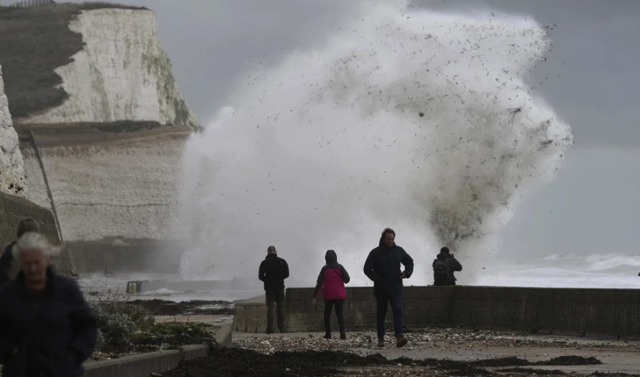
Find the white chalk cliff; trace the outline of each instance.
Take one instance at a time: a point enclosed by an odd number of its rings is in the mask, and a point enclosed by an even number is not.
[[[22,197],[26,197],[26,181],[24,168],[23,157],[20,149],[18,136],[13,126],[11,117],[8,106],[8,101],[4,91],[4,81],[2,75],[2,69],[0,66],[0,192],[4,192]]]
[[[131,136],[127,139],[116,139],[112,141],[84,143],[82,134],[46,137],[42,136],[37,137],[38,143],[57,211],[64,239],[68,241],[90,241],[112,236],[161,240],[173,237],[168,232],[173,217],[177,210],[177,195],[180,160],[184,145],[190,132],[185,127],[180,131],[173,128],[167,132]],[[28,146],[23,149],[30,187],[29,199],[42,206],[51,208],[42,174],[34,150]]]
[[[72,56],[73,62],[54,70],[63,78],[60,87],[70,95],[62,104],[14,121],[21,135],[33,129],[65,241],[90,241],[113,237],[164,240],[172,238],[168,231],[176,211],[179,170],[184,144],[193,131],[200,128],[198,120],[190,111],[181,97],[171,71],[171,64],[158,39],[154,13],[148,10],[107,8],[83,11],[70,21],[69,28],[82,35],[84,48]],[[21,144],[29,186],[29,199],[42,206],[51,208],[43,175],[32,143],[21,137]]]
[[[63,83],[59,86],[69,94],[69,98],[61,105],[24,119],[20,119],[20,123],[56,123],[134,121],[155,121],[161,124],[181,125],[195,129],[199,127],[198,119],[192,114],[181,97],[172,73],[170,60],[160,45],[154,13],[148,9],[108,9],[85,10],[69,23],[70,30],[82,34],[84,48],[73,56],[70,64],[58,68],[54,71],[63,78]]]

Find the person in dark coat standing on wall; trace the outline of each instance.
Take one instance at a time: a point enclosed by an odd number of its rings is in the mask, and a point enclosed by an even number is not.
[[[322,289],[324,304],[324,320],[326,333],[324,338],[328,339],[332,339],[330,320],[333,305],[334,306],[339,325],[340,339],[346,339],[346,333],[344,323],[343,311],[344,301],[347,295],[345,286],[350,280],[350,276],[344,267],[337,262],[337,253],[333,250],[327,250],[325,257],[326,265],[321,269],[314,292],[312,303],[315,307],[317,297]]]
[[[454,272],[458,271],[462,271],[462,265],[456,260],[454,256],[447,247],[443,247],[435,260],[434,260],[432,265],[434,273],[434,286],[455,286],[457,280],[454,275]]]
[[[377,303],[377,321],[378,347],[384,347],[385,319],[389,302],[391,306],[397,347],[402,347],[407,344],[407,340],[402,333],[402,301],[403,279],[408,279],[412,274],[414,266],[413,260],[403,248],[395,244],[395,233],[392,229],[388,228],[383,231],[378,246],[369,253],[364,266],[364,272],[374,283],[374,293]],[[405,267],[405,271],[401,271],[401,264]]]
[[[277,256],[277,249],[273,246],[269,246],[267,256],[264,261],[260,264],[259,271],[259,279],[264,282],[264,286],[267,308],[267,327],[266,332],[270,334],[274,332],[273,325],[275,308],[277,305],[277,325],[281,333],[285,332],[284,296],[284,280],[289,277],[289,270],[287,262],[283,259]]]
[[[17,226],[16,235],[17,236],[16,240],[7,245],[1,257],[0,255],[0,287],[12,280],[11,271],[13,264],[13,249],[16,244],[18,239],[24,234],[28,232],[35,232],[40,233],[41,231],[40,226],[37,221],[29,217],[21,220]]]
[[[60,252],[59,247],[52,246],[43,234],[28,231],[18,240],[14,253],[14,258],[21,268],[16,279],[0,287],[0,362],[3,366],[2,377],[78,377],[83,375],[84,371],[82,364],[92,353],[97,341],[97,321],[75,281],[56,274],[50,266],[51,257]]]

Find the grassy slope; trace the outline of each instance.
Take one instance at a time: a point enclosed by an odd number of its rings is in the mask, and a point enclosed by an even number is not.
[[[45,5],[26,8],[0,7],[0,65],[2,66],[5,83],[5,91],[8,98],[10,111],[14,118],[24,117],[59,105],[69,96],[64,90],[55,86],[62,83],[62,79],[53,70],[71,62],[71,57],[83,48],[82,36],[68,29],[68,25],[70,20],[84,10],[112,8],[133,9],[147,9],[108,3],[86,3],[82,4],[59,4]]]

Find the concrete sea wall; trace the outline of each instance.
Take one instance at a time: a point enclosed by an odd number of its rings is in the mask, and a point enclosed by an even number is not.
[[[597,337],[632,339],[640,339],[640,290],[628,289],[583,289],[459,286],[455,287],[427,287],[405,287],[403,297],[403,308],[404,324],[407,330],[430,326],[464,326],[474,328],[487,328]],[[288,288],[286,295],[287,329],[292,332],[309,331],[323,331],[323,302],[319,299],[316,308],[311,305],[312,288]],[[374,329],[376,305],[370,286],[347,288],[348,296],[344,309],[347,330]],[[241,302],[236,303],[236,310],[243,311],[243,318],[254,318],[247,312],[260,310],[254,300],[246,305]],[[254,329],[239,320],[234,323],[234,331],[264,331],[263,326]],[[392,330],[390,307],[387,316],[387,330]],[[331,323],[337,328],[337,324],[334,316]],[[259,322],[252,320],[253,327]]]

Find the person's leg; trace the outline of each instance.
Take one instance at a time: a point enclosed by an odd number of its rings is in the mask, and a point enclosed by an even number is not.
[[[377,305],[377,332],[379,341],[378,346],[384,346],[385,325],[386,311],[387,313],[388,297],[384,294],[380,294],[376,297]]]
[[[336,315],[338,320],[340,333],[340,338],[342,339],[346,339],[346,333],[344,323],[343,311],[344,303],[344,299],[338,299],[340,300],[335,300],[335,307]]]
[[[407,342],[407,339],[403,336],[402,331],[403,314],[402,313],[402,293],[391,295],[390,300],[392,310],[394,326],[394,330],[397,341],[397,346],[400,347],[404,346]]]
[[[275,297],[274,292],[266,292],[265,297],[266,295],[267,313],[267,327],[266,332],[269,333],[273,333],[273,326],[275,306]]]
[[[285,294],[283,289],[282,291],[278,291],[275,296],[276,300],[277,309],[278,313],[278,317],[277,321],[278,327],[281,333],[285,333]]]
[[[330,319],[332,308],[334,301],[332,300],[325,300],[324,303],[325,304],[324,309],[324,315],[325,331],[326,331],[325,338],[330,340],[331,336],[331,328]]]

